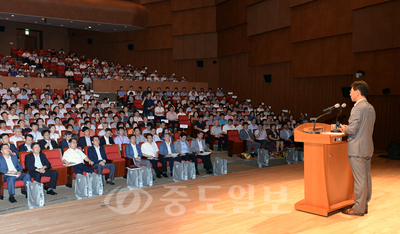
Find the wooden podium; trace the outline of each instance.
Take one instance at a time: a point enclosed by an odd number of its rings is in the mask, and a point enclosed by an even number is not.
[[[304,199],[295,204],[295,209],[320,215],[327,216],[331,212],[353,204],[354,204],[354,195],[353,191],[354,187],[353,177],[348,157],[347,151],[348,141],[342,141],[343,134],[322,134],[331,132],[331,125],[316,123],[316,131],[321,131],[321,134],[315,134],[307,133],[313,130],[313,123],[310,123],[301,125],[295,129],[294,134],[295,141],[304,143]]]

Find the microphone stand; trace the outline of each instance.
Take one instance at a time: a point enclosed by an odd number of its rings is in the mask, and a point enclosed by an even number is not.
[[[339,125],[338,119],[343,109],[343,107],[341,107],[336,119],[336,129],[331,130],[331,132],[341,132],[340,128],[339,130],[338,128],[340,124]]]
[[[328,110],[330,111],[326,112],[323,114],[319,116],[315,119],[314,124],[313,131],[308,133],[315,134],[320,134],[320,133],[319,131],[315,131],[315,128],[317,120],[321,117],[329,114],[333,111],[332,110]]]

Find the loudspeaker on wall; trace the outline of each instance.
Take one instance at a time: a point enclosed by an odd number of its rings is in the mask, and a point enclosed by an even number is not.
[[[204,61],[202,60],[198,61],[197,62],[197,66],[200,67],[204,67]]]
[[[264,74],[264,79],[266,83],[268,83],[272,82],[272,75],[270,74],[266,74],[265,76]]]

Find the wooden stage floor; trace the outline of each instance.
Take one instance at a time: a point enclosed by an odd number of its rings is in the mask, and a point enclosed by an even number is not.
[[[374,156],[372,163],[372,174],[373,188],[372,199],[369,205],[369,213],[363,217],[348,216],[336,211],[328,217],[324,217],[294,210],[294,203],[303,198],[303,164],[296,164],[259,169],[218,176],[212,176],[189,181],[156,186],[139,190],[121,191],[98,197],[63,203],[46,207],[3,215],[1,217],[1,233],[20,233],[49,231],[55,233],[219,233],[342,233],[400,233],[399,215],[400,173],[400,161],[385,159]],[[174,204],[181,204],[180,208]]]

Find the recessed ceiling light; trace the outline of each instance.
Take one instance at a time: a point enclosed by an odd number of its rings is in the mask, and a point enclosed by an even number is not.
[[[127,26],[124,27],[127,28]]]
[[[63,27],[63,25],[60,26]]]
[[[117,31],[117,29],[114,30]]]
[[[102,24],[97,24],[100,26]]]
[[[91,26],[87,27],[90,28],[91,28]]]
[[[84,29],[89,29],[87,28],[86,28]]]
[[[45,18],[42,18],[42,20],[45,20]]]
[[[37,21],[34,21],[34,23],[37,23]]]
[[[11,15],[11,17],[14,17],[14,15]]]
[[[6,18],[6,20],[9,20],[9,18]]]
[[[73,21],[69,21],[72,23],[73,23]]]

